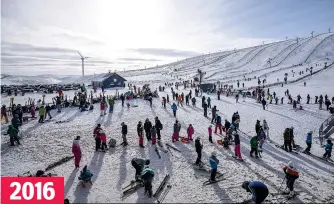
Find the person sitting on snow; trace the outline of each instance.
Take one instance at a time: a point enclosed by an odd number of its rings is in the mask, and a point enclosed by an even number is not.
[[[90,171],[90,170],[87,169],[87,165],[86,164],[80,173],[80,177],[79,175],[78,179],[83,182],[83,186],[85,187],[85,183],[87,183],[88,182],[92,184],[91,179],[93,175]]]
[[[242,188],[244,189],[252,194],[252,199],[256,204],[260,204],[261,203],[265,200],[269,193],[268,187],[263,183],[259,181],[245,181],[244,183],[243,181]]]

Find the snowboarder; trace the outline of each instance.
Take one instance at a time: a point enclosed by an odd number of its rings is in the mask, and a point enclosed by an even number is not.
[[[250,141],[251,148],[250,155],[252,158],[253,156],[253,152],[255,152],[255,157],[258,158],[259,158],[258,155],[258,143],[259,139],[258,136],[253,136]]]
[[[208,108],[211,108],[211,100],[209,96],[207,99],[207,102]]]
[[[39,114],[40,118],[39,119],[39,123],[43,123],[44,121],[45,113],[46,111],[44,106],[42,105],[39,109]]]
[[[265,110],[266,103],[267,103],[265,99],[263,98],[261,102],[263,107],[263,110]]]
[[[196,107],[196,98],[194,96],[192,99],[192,103],[193,107]]]
[[[148,117],[145,121],[144,126],[144,128],[146,135],[147,140],[150,141],[151,139],[151,134],[152,124],[149,120]]]
[[[291,161],[289,161],[288,165],[287,165],[283,167],[283,170],[285,174],[286,183],[287,187],[289,190],[289,197],[293,197],[295,195],[294,188],[294,184],[295,180],[299,178],[299,173],[296,168],[293,162]]]
[[[99,132],[99,131],[101,128],[101,124],[97,124],[97,128],[96,126],[93,132],[93,136],[95,137],[95,145],[96,143],[95,147],[95,149],[97,152],[100,148],[101,144],[101,138]]]
[[[212,138],[212,126],[211,124],[208,128],[209,140],[212,144],[213,143]]]
[[[310,99],[310,95],[308,93],[307,98],[307,104],[309,104]]]
[[[193,133],[194,135],[194,129],[192,125],[193,124],[190,124],[187,129],[188,140],[192,140],[190,141],[194,140],[192,138]]]
[[[239,134],[235,134],[234,136],[235,150],[234,148],[235,154],[235,156],[238,158],[236,159],[242,160],[242,158],[240,148],[240,138]]]
[[[73,141],[72,148],[72,152],[74,156],[74,158],[75,168],[79,168],[79,166],[81,158],[81,150],[79,142],[80,138],[80,136],[77,136]]]
[[[11,146],[15,146],[14,141],[16,141],[19,146],[20,144],[18,137],[19,130],[12,125],[9,125],[8,128],[7,133],[10,137],[10,140]]]
[[[158,140],[160,141],[161,140],[161,136],[160,132],[163,128],[163,126],[160,121],[158,117],[156,115],[155,120],[155,125],[157,133]]]
[[[174,102],[172,106],[171,107],[171,109],[173,110],[173,114],[175,118],[176,116],[177,107],[175,103]]]
[[[252,199],[256,204],[260,204],[261,203],[265,200],[269,193],[269,191],[266,185],[263,183],[259,181],[254,181],[248,182],[250,181],[245,181],[244,183],[243,181],[242,188],[244,189],[248,192],[252,193]]]
[[[211,174],[210,181],[214,181],[216,180],[215,178],[217,173],[217,169],[219,162],[219,160],[215,157],[217,156],[217,152],[215,151],[213,151],[210,158],[209,159],[210,164],[211,168]]]
[[[201,163],[202,152],[203,146],[200,142],[200,137],[197,137],[195,141],[195,147],[197,155],[196,163],[194,164],[200,165]]]
[[[128,129],[127,131],[127,126],[123,121],[121,124],[122,128],[122,132],[121,130],[123,142],[123,146],[127,146],[128,145],[126,136],[127,134]]]
[[[310,131],[307,135],[306,137],[306,141],[307,147],[305,150],[306,153],[310,154],[310,152],[312,144],[312,133],[314,132]]]
[[[212,109],[212,118],[211,123],[213,123],[216,118],[216,114],[219,110],[218,111],[215,105]]]
[[[258,121],[257,119],[255,127],[256,135],[259,135],[260,127],[261,127],[259,119]]]
[[[283,134],[284,140],[284,147],[285,151],[287,151],[292,152],[291,139],[290,131],[289,128],[286,128]]]
[[[325,146],[325,154],[322,156],[324,157],[327,158],[325,157],[330,158],[331,156],[331,155],[333,144],[331,140],[329,139],[328,138],[327,143]]]
[[[8,118],[7,113],[6,105],[3,105],[1,108],[1,121],[3,117],[4,119],[5,117],[5,122],[8,123],[9,122]]]
[[[204,100],[203,109],[204,113],[204,117],[208,117],[207,114],[207,110],[208,106],[206,102]]]
[[[222,133],[222,124],[221,117],[218,115],[217,114],[216,120],[216,124],[214,133],[216,134],[217,133],[217,129],[218,127],[221,135]]]
[[[138,181],[139,181],[139,178],[145,166],[145,165],[149,165],[150,164],[150,160],[148,159],[146,160],[138,158],[133,158],[131,161],[132,166],[134,167],[136,171],[135,176],[135,180]]]
[[[152,192],[152,184],[154,176],[154,171],[150,168],[147,166],[146,166],[141,174],[141,176],[140,177],[144,184],[145,190],[145,194],[148,195],[149,198],[151,198],[153,193]]]
[[[139,146],[143,148],[144,148],[143,143],[143,130],[142,123],[143,122],[139,121],[137,127],[137,131],[139,139]]]

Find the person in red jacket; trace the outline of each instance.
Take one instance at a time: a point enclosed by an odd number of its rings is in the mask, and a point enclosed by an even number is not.
[[[105,103],[102,101],[100,104],[100,106],[101,114],[99,115],[103,116],[105,114],[104,109],[105,111]]]
[[[192,139],[192,135],[194,134],[194,129],[192,125],[193,124],[190,124],[187,129],[188,139],[188,140],[192,140],[190,141],[194,140]]]
[[[106,148],[107,150],[106,140],[107,142],[106,135],[103,129],[99,129],[98,133],[100,137],[102,145],[101,149],[105,152]]]
[[[96,143],[95,149],[97,152],[100,148],[101,144],[101,138],[99,132],[99,131],[101,128],[101,124],[98,124],[97,127],[95,127],[93,134],[93,135],[95,138],[95,145]]]
[[[79,142],[80,138],[80,136],[77,136],[74,140],[72,146],[72,152],[74,156],[75,168],[79,168],[79,166],[81,158],[81,150]]]

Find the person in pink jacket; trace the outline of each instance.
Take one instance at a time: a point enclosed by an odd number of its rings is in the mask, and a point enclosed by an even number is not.
[[[188,140],[192,140],[190,141],[194,140],[192,139],[192,135],[194,134],[194,129],[192,125],[193,124],[190,124],[187,129],[188,139]]]
[[[212,138],[212,126],[211,124],[208,128],[209,138],[209,140],[212,144],[213,143]]]
[[[105,132],[101,129],[100,129],[98,133],[100,136],[102,144],[102,151],[105,151],[107,148],[106,141],[107,141]]]
[[[74,140],[72,146],[72,153],[74,154],[75,168],[79,168],[79,166],[81,158],[81,150],[79,142],[80,138],[80,136],[77,136]]]

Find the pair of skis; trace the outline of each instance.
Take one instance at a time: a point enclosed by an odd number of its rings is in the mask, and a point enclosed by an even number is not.
[[[329,163],[334,164],[334,161],[330,159],[324,157],[318,156],[308,152],[303,151],[299,151],[305,154],[313,157],[316,158],[326,161]]]
[[[132,180],[130,184],[122,188],[123,192],[121,199],[122,199],[122,200],[131,195],[131,193],[135,192],[135,191],[144,186],[142,181],[136,181]]]
[[[275,147],[285,150],[284,147],[277,144],[275,144]],[[293,150],[290,152],[296,153],[294,154],[299,154],[297,151]]]
[[[211,181],[210,179],[204,182],[203,181],[203,186],[205,186],[220,182],[221,181],[225,180],[225,177],[224,179],[223,174],[219,175],[216,179],[217,180]]]
[[[168,194],[172,187],[170,184],[167,184],[170,178],[170,176],[171,175],[167,174],[162,181],[154,194],[153,197],[157,198],[158,203],[162,203],[162,202],[165,198],[167,194]],[[164,189],[166,185],[166,189],[164,191]]]

